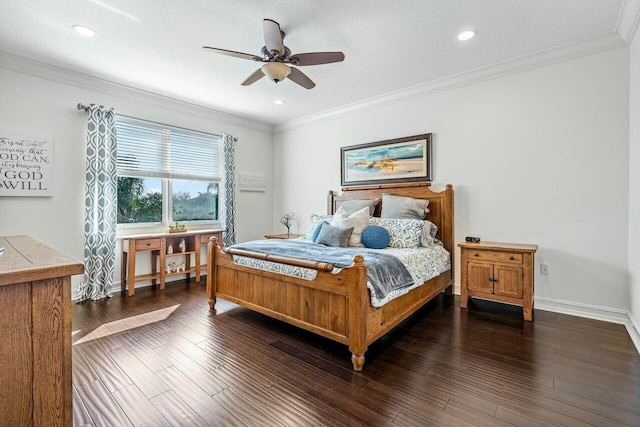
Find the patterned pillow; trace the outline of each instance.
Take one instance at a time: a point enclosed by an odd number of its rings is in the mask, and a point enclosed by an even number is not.
[[[323,215],[311,214],[309,227],[304,237],[308,240],[313,240],[313,235],[317,228],[321,223],[325,221],[330,222],[334,216],[328,215]]]
[[[424,219],[430,211],[428,208],[429,200],[425,199],[419,199],[408,197],[391,195],[383,193],[382,200],[382,207],[381,218],[387,218]]]
[[[362,242],[366,248],[377,249],[382,249],[386,248],[389,244],[390,240],[390,235],[388,231],[383,227],[375,225],[371,225],[364,230],[362,234]]]
[[[365,206],[361,209],[349,215],[349,214],[342,206],[336,211],[330,225],[342,228],[353,228],[353,231],[350,237],[348,245],[354,247],[363,247],[361,236],[365,228],[369,226],[369,208]]]
[[[421,246],[426,247],[433,247],[436,243],[436,236],[438,231],[438,227],[430,221],[424,219],[423,224],[423,228],[421,238]]]
[[[398,248],[418,248],[420,245],[423,225],[423,221],[412,219],[376,218],[375,217],[369,220],[370,225],[377,225],[385,228],[390,233],[390,238],[389,247]]]

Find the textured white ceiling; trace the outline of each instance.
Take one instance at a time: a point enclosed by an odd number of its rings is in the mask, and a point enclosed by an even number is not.
[[[532,54],[615,31],[624,0],[260,0],[1,0],[0,5],[0,50],[223,111],[274,124],[324,111],[423,83]],[[262,18],[276,19],[286,33],[285,44],[294,53],[317,51],[343,51],[347,58],[341,63],[300,67],[317,85],[313,90],[307,90],[287,80],[276,85],[265,78],[248,87],[239,85],[261,64],[202,51],[202,45],[258,54],[263,44]],[[85,38],[70,30],[73,23],[93,27],[99,34],[93,38]],[[462,29],[476,29],[479,35],[465,43],[455,40]],[[273,105],[275,99],[285,99],[286,105]]]

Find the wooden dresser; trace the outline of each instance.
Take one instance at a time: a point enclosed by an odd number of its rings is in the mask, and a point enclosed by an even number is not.
[[[201,246],[206,245],[211,237],[216,237],[221,242],[224,229],[211,229],[205,230],[190,231],[175,233],[167,233],[124,236],[122,244],[121,275],[121,289],[123,296],[128,284],[128,296],[133,296],[135,292],[135,281],[151,281],[154,286],[158,280],[161,290],[165,288],[166,277],[178,275],[184,275],[188,281],[194,272],[196,283],[200,283],[201,267]],[[151,270],[150,274],[136,275],[136,253],[146,251],[150,253],[151,263]],[[167,266],[171,266],[170,259],[178,260],[180,264],[184,263],[184,269],[167,271]],[[184,251],[179,251],[180,241],[184,241],[185,246]],[[191,255],[194,255],[195,264],[191,265]]]
[[[523,307],[524,320],[531,321],[533,314],[534,272],[534,255],[537,249],[537,245],[488,242],[466,243],[457,244],[461,249],[461,295],[460,302],[461,308],[467,308],[469,297],[476,297],[520,305]]]
[[[27,236],[0,237],[0,246],[4,246],[4,252],[0,257],[0,361],[0,425],[18,426],[23,425],[48,426],[72,425],[71,290],[70,276],[83,273],[83,264],[56,251]]]

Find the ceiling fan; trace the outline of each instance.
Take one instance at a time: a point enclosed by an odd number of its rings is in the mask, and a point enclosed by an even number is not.
[[[284,33],[276,21],[269,19],[264,19],[263,28],[265,43],[261,51],[261,56],[206,46],[203,49],[216,53],[243,59],[266,63],[258,69],[243,82],[242,86],[249,86],[266,75],[271,80],[277,83],[287,78],[307,89],[315,88],[315,83],[303,73],[290,65],[301,66],[317,65],[344,61],[345,55],[341,52],[316,52],[296,54],[292,55],[291,51],[283,43]]]

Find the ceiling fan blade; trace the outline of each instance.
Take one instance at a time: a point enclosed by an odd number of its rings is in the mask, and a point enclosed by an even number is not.
[[[228,56],[230,56],[242,59],[246,59],[261,62],[264,60],[261,57],[251,54],[222,49],[207,46],[203,46],[203,49],[216,53]]]
[[[263,29],[266,49],[271,53],[274,51],[277,51],[279,56],[283,55],[285,51],[283,41],[283,36],[278,23],[270,19],[264,19],[263,24]]]
[[[254,83],[260,79],[265,75],[260,68],[259,68],[244,81],[241,85],[244,86],[248,86]]]
[[[311,89],[315,87],[315,83],[311,80],[303,73],[294,67],[289,67],[291,68],[291,72],[288,76],[289,79],[294,82],[307,89]]]
[[[293,65],[301,66],[316,65],[338,62],[344,61],[345,57],[344,53],[340,52],[313,52],[311,53],[306,53],[296,54],[291,56],[290,60]]]

